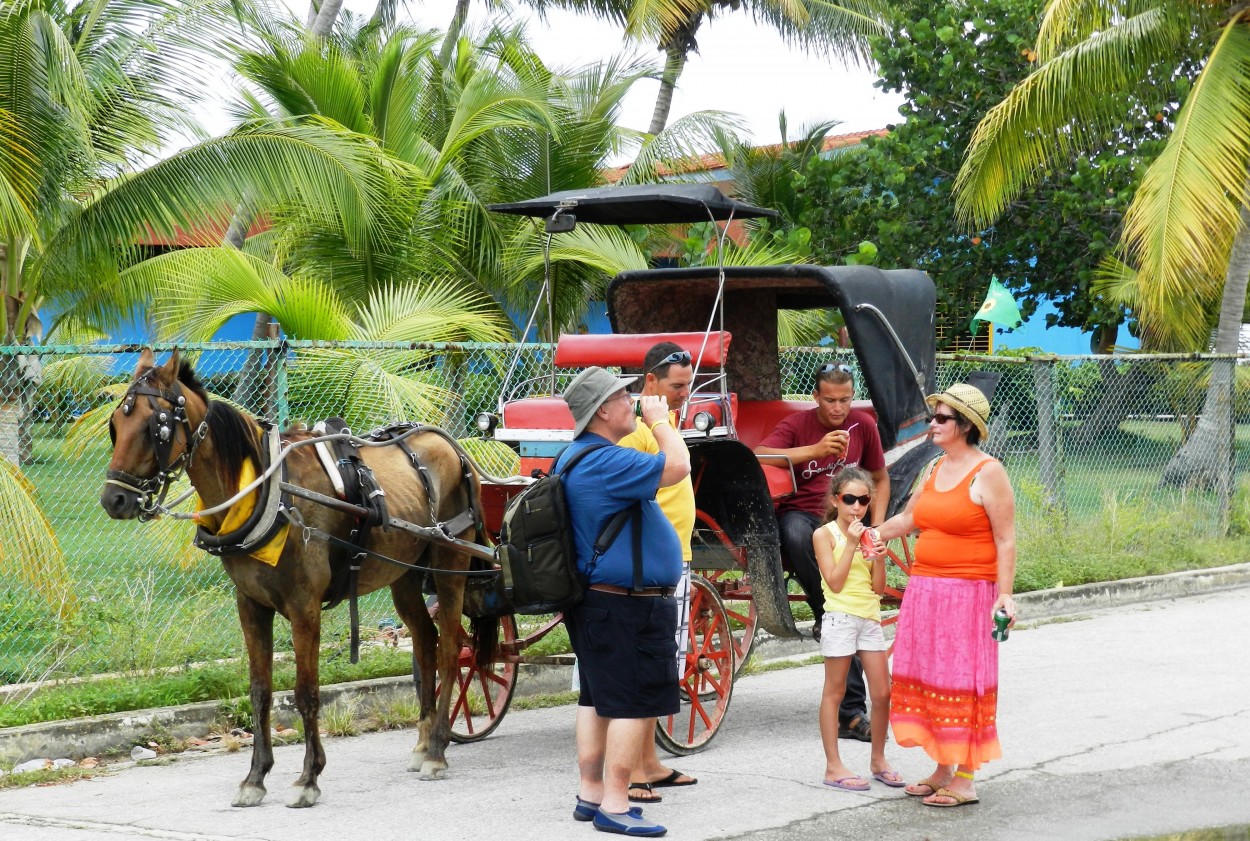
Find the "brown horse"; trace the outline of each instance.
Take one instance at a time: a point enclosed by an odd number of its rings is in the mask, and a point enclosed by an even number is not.
[[[297,674],[293,700],[303,719],[305,758],[289,806],[312,807],[320,794],[317,782],[326,760],[318,729],[319,695],[318,660],[323,602],[331,591],[334,572],[349,554],[340,544],[304,535],[321,533],[347,538],[356,522],[352,515],[296,496],[289,534],[274,566],[245,555],[216,551],[236,589],[236,603],[247,650],[255,736],[250,770],[234,797],[233,806],[257,806],[266,794],[264,779],[273,764],[271,733],[273,626],[275,612],[290,621]],[[149,518],[171,479],[184,469],[207,509],[236,496],[245,462],[251,461],[258,476],[269,461],[264,452],[265,431],[255,420],[223,402],[211,400],[188,365],[180,365],[177,352],[162,366],[156,366],[152,351],[144,349],[128,392],[109,422],[114,448],[101,503],[112,519]],[[365,556],[357,576],[360,595],[389,585],[397,612],[413,634],[414,663],[419,670],[420,722],[409,768],[426,780],[442,779],[446,770],[445,750],[450,737],[449,705],[458,666],[460,620],[465,576],[433,573],[440,608],[437,628],[423,601],[423,573]],[[464,511],[481,511],[477,476],[463,465],[456,449],[439,434],[422,432],[405,439],[412,458],[398,446],[360,448],[360,455],[384,490],[389,516],[420,525],[465,521]],[[371,528],[365,548],[380,555],[441,570],[468,570],[471,558],[450,544],[424,540],[400,528]],[[329,496],[335,491],[312,446],[293,447],[285,459],[287,484]],[[483,647],[491,648],[493,623],[474,623]],[[213,533],[222,526],[226,512],[201,519],[201,526]],[[307,432],[285,432],[281,447],[311,437]],[[470,526],[453,535],[473,541],[477,528]],[[436,658],[439,696],[434,697]],[[423,482],[413,462],[429,475]]]

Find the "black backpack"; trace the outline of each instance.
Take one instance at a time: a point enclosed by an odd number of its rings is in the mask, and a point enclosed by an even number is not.
[[[567,610],[582,600],[586,585],[577,569],[577,558],[572,525],[565,500],[562,480],[585,455],[610,444],[596,444],[585,447],[569,458],[563,466],[539,478],[510,501],[503,516],[498,556],[501,565],[505,596],[516,614],[547,614]],[[601,531],[594,547],[596,558],[610,546],[626,521],[636,512],[641,513],[640,505],[633,505],[614,515]]]

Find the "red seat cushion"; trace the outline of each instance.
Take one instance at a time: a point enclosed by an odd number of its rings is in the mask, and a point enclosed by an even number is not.
[[[574,420],[567,404],[562,397],[527,398],[510,402],[504,406],[502,422],[504,427],[516,429],[574,429]]]
[[[667,341],[677,344],[699,361],[701,368],[718,367],[722,364],[723,353],[728,350],[732,337],[727,331],[715,331],[708,334],[700,332],[631,334],[562,334],[558,340],[554,363],[559,368],[578,368],[591,366],[641,368],[647,351],[656,344]]]

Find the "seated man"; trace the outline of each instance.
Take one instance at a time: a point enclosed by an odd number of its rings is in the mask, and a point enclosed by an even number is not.
[[[797,492],[778,503],[777,509],[782,555],[805,594],[814,616],[813,636],[819,639],[824,612],[824,598],[812,541],[813,531],[826,520],[825,516],[831,477],[845,466],[857,465],[871,473],[877,487],[870,508],[870,525],[878,525],[884,520],[891,489],[877,426],[871,415],[851,408],[856,388],[850,367],[833,362],[822,367],[815,375],[813,398],[818,405],[813,409],[789,415],[755,448],[755,454],[784,456],[794,468]],[[839,715],[842,736],[870,741],[863,680],[858,658],[853,658]]]

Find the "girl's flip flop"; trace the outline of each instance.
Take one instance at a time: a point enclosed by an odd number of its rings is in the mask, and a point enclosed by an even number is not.
[[[873,773],[873,778],[886,785],[893,788],[900,788],[905,786],[906,784],[899,773],[893,770]]]

